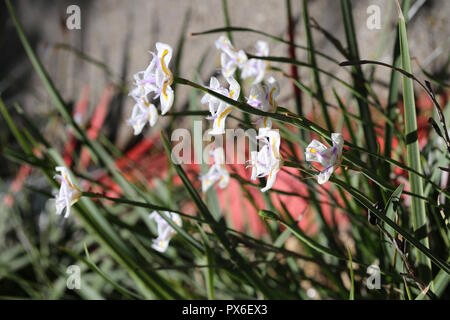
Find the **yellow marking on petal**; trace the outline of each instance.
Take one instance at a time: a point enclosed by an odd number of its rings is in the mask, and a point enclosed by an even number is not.
[[[313,148],[309,148],[309,152],[314,153],[318,152],[316,150],[316,149]]]
[[[70,181],[65,173],[63,173],[64,180],[65,180],[69,187],[69,188],[74,189],[78,189],[74,187],[74,186]]]
[[[269,173],[267,181],[269,181],[271,178],[273,171],[274,167],[273,169],[273,166],[272,166]]]
[[[161,60],[161,66],[165,75],[171,78],[172,76],[172,74],[170,70],[169,71],[165,65],[164,59],[165,57],[168,53],[168,49],[165,49],[162,55]]]
[[[77,193],[74,199],[75,199],[73,203],[72,204],[78,201],[78,200],[81,196],[81,190],[75,185],[71,183],[66,174],[67,173],[62,173],[64,179],[68,185],[70,189],[77,191]]]
[[[263,125],[265,129],[267,126],[267,117],[264,117],[263,120]]]
[[[164,73],[168,78],[164,83],[162,92],[166,100],[168,99],[167,93],[166,92],[167,86],[172,84],[173,80],[173,75],[171,71],[166,67],[164,60],[165,56],[169,53],[168,49],[165,49],[162,55],[161,60],[161,66]]]
[[[269,94],[269,102],[272,107],[275,108],[273,98],[273,94],[276,89],[276,87],[272,87],[272,88]]]
[[[234,94],[234,90],[231,90],[229,93],[230,98],[232,98]]]
[[[218,120],[218,127],[220,127],[220,123],[223,117],[225,117],[232,111],[232,107],[229,107],[227,108],[219,115]]]
[[[168,81],[165,81],[163,85],[163,89],[162,92],[165,99],[166,101],[168,98],[168,94],[167,96],[166,90],[168,85]]]
[[[208,189],[209,189],[212,184],[210,179],[205,179],[204,181],[206,191]]]
[[[71,187],[71,183],[70,183],[66,174],[64,173],[63,172],[63,177],[66,182],[69,186],[70,187]]]
[[[81,192],[79,192],[77,188],[78,193],[77,191],[77,193],[73,199],[72,200],[70,204],[71,206],[75,204],[81,197]]]
[[[278,158],[278,152],[276,151],[275,144],[275,138],[272,142],[271,147],[272,147],[272,151],[275,157]]]

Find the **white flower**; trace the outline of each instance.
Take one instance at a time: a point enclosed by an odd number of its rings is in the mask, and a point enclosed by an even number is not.
[[[243,65],[242,72],[242,78],[245,79],[250,77],[254,78],[253,84],[260,83],[264,78],[266,70],[268,66],[268,61],[259,59],[250,59]],[[259,57],[265,57],[269,56],[269,47],[267,43],[263,41],[257,41],[256,46],[255,44],[256,53],[255,55]]]
[[[323,170],[319,174],[317,177],[318,184],[322,184],[328,181],[333,172],[341,163],[342,153],[344,142],[342,134],[338,133],[332,133],[331,138],[334,146],[328,148],[320,142],[314,139],[308,146],[305,153],[306,157],[306,161],[318,162],[323,166]]]
[[[229,174],[224,165],[225,161],[224,151],[222,147],[217,147],[209,153],[213,156],[214,162],[207,173],[199,177],[202,183],[202,192],[206,192],[213,184],[219,181],[218,185],[222,189],[228,185],[229,181]]]
[[[218,98],[208,93],[206,93],[202,98],[201,100],[201,104],[204,104],[208,103],[209,105],[209,110],[212,116],[215,114],[218,108],[220,103],[222,103],[222,101]],[[210,82],[209,89],[213,91],[223,95],[228,96],[228,90],[223,87],[221,87],[220,83],[216,77],[211,77]]]
[[[215,43],[217,49],[222,50],[221,56],[221,60],[222,72],[223,76],[227,78],[233,76],[237,68],[242,68],[247,61],[247,57],[244,51],[242,50],[237,51],[233,46],[230,41],[226,36],[221,36]]]
[[[275,98],[279,94],[280,90],[279,86],[276,80],[271,76],[267,81],[266,85],[262,86],[259,84],[255,84],[251,87],[250,94],[247,100],[248,104],[256,108],[266,112],[270,111],[275,112],[277,106]],[[271,128],[271,119],[267,117],[260,117],[259,121],[262,128]]]
[[[152,248],[160,252],[165,252],[168,246],[171,239],[176,233],[175,229],[157,212],[153,211],[148,217],[156,222],[157,226],[158,237],[153,240]],[[172,220],[177,226],[182,227],[182,221],[180,217],[177,213],[165,211],[160,214],[163,214],[168,218]]]
[[[251,151],[251,158],[249,164],[252,168],[252,174],[251,179],[254,180],[261,177],[267,177],[267,182],[265,187],[260,191],[264,192],[273,187],[277,174],[281,167],[283,162],[279,152],[280,144],[280,136],[278,130],[270,129],[259,129],[258,135],[256,138],[262,142],[262,146],[259,151]]]
[[[163,115],[167,113],[172,106],[174,98],[174,93],[171,87],[173,80],[173,75],[168,66],[172,57],[172,48],[166,44],[158,42],[156,45],[157,54],[151,52],[152,56],[152,60],[146,70],[136,73],[134,77],[136,87],[131,94],[133,96],[146,96],[151,93],[154,99],[160,98],[161,108],[161,114]]]
[[[225,133],[225,122],[227,117],[231,112],[235,108],[231,105],[229,105],[223,101],[218,98],[216,102],[209,93],[203,97],[201,103],[209,103],[210,113],[211,111],[211,116],[207,117],[208,120],[214,120],[213,124],[213,128],[208,134],[215,135],[219,135]],[[230,77],[226,79],[229,84],[229,89],[221,87],[216,83],[217,79],[211,81],[215,89],[211,89],[234,100],[238,99],[240,92],[240,85],[234,78]]]
[[[150,104],[146,96],[133,96],[134,99],[135,97],[136,103],[133,108],[132,114],[128,121],[129,124],[133,127],[134,131],[134,135],[138,135],[142,132],[143,128],[147,122],[153,127],[158,119],[158,113],[156,107],[152,104]]]
[[[80,198],[82,193],[80,189],[72,182],[68,169],[62,166],[59,166],[54,169],[61,174],[53,177],[60,183],[60,187],[59,192],[56,196],[55,202],[56,208],[56,214],[61,215],[65,208],[65,213],[64,217],[67,218],[70,214],[70,210],[71,206],[75,204]]]

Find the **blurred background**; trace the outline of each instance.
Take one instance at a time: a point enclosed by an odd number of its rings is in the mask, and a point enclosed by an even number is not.
[[[80,124],[94,129],[94,135],[100,132],[121,152],[130,151],[144,141],[151,141],[168,123],[168,119],[161,119],[154,128],[145,127],[142,135],[135,137],[125,122],[131,113],[133,102],[126,94],[133,74],[146,68],[156,41],[161,41],[171,45],[175,51],[184,37],[178,75],[207,84],[211,75],[220,71],[219,53],[213,45],[219,34],[192,36],[191,33],[225,26],[221,0],[134,0],[130,1],[110,0],[82,1],[18,0],[12,2],[27,35],[48,73]],[[0,295],[8,294],[18,282],[24,291],[33,293],[34,289],[25,282],[15,279],[14,268],[21,269],[37,256],[32,239],[42,234],[36,231],[51,227],[48,239],[40,239],[40,250],[55,250],[51,244],[57,242],[82,246],[76,241],[85,237],[85,232],[73,226],[74,221],[65,221],[51,214],[40,214],[54,210],[47,201],[48,196],[24,192],[24,176],[28,179],[26,184],[38,189],[47,185],[45,178],[6,159],[0,153],[0,211],[0,269],[7,265],[8,272],[0,273]],[[50,97],[37,77],[21,45],[3,0],[0,5],[0,94],[7,105],[17,102],[38,127],[41,133],[70,160],[71,134],[53,106]],[[412,3],[408,33],[413,73],[419,74],[424,71],[448,84],[450,1],[418,0]],[[361,59],[379,60],[391,64],[394,41],[397,33],[396,25],[398,14],[393,0],[363,0],[353,2],[353,15]],[[231,25],[252,28],[287,39],[286,1],[278,0],[228,0]],[[319,25],[342,43],[346,42],[339,1],[309,0],[309,14]],[[271,56],[288,56],[288,46],[251,33],[233,33],[235,47],[252,52],[255,40],[264,39],[269,43]],[[373,74],[376,93],[382,104],[386,103],[390,69],[376,68]],[[301,1],[291,0],[295,43],[305,45],[306,41],[301,15]],[[313,35],[316,49],[340,61],[346,60],[320,31],[314,30]],[[295,105],[291,83],[283,78],[278,104],[295,111]],[[69,30],[66,25],[67,9],[71,5],[77,5],[81,10],[81,30]],[[376,4],[381,10],[381,29],[368,30],[366,23],[368,17],[367,8]],[[350,74],[337,65],[318,56],[318,65],[345,80],[351,81]],[[186,110],[189,99],[189,88],[178,86],[174,111]],[[0,123],[0,147],[15,145],[14,139],[1,118]],[[144,168],[154,166],[156,160],[136,151],[135,161],[141,161]],[[321,77],[326,97],[333,99],[330,77]],[[311,85],[310,69],[298,68],[300,81]],[[303,95],[303,109],[306,115],[312,112],[312,99]],[[55,289],[50,297],[57,298],[63,295],[65,283],[62,277],[59,291]],[[80,294],[85,298],[100,298],[96,290],[86,290]],[[42,263],[53,266],[55,257],[48,253]],[[297,59],[303,61],[307,59],[306,51],[298,49],[296,53]],[[17,204],[18,215],[12,217],[4,213]],[[47,275],[35,266],[38,278],[45,282]],[[336,87],[345,99],[351,95],[341,87]],[[176,125],[189,128],[190,121],[180,120]],[[150,168],[143,174],[149,180],[154,172]],[[256,234],[262,233],[260,226],[251,229]],[[289,65],[279,65],[284,70],[289,73]],[[354,104],[349,111],[356,112],[357,108]],[[28,125],[17,120],[19,127]],[[26,254],[22,255],[22,248],[26,247]],[[252,217],[249,222],[258,225]],[[9,253],[1,254],[7,247]],[[151,143],[143,146],[146,151]],[[54,272],[65,273],[63,269]]]
[[[201,61],[206,57],[201,70],[200,79],[208,83],[210,74],[220,66],[219,54],[213,45],[219,34],[191,37],[190,33],[224,26],[221,0],[197,0],[187,1],[165,0],[134,0],[125,2],[117,0],[73,1],[14,1],[20,18],[42,61],[66,101],[75,102],[80,96],[84,87],[89,87],[90,102],[86,113],[92,114],[95,106],[92,102],[99,101],[106,87],[112,83],[130,82],[135,72],[145,69],[150,59],[149,51],[154,50],[154,45],[158,40],[176,47],[181,36],[186,36],[182,61],[179,74],[188,79],[193,78]],[[411,12],[413,16],[408,26],[411,57],[421,61],[421,66],[431,73],[443,70],[441,66],[448,61],[450,5],[449,1],[421,0],[414,3]],[[45,115],[49,110],[45,92],[37,83],[36,77],[31,71],[10,21],[6,10],[2,10],[2,80],[0,90],[4,99],[19,100],[27,112],[38,117]],[[397,31],[395,27],[397,13],[394,0],[364,0],[353,2],[353,12],[361,59],[373,59],[391,63],[392,49]],[[278,0],[252,1],[229,0],[230,22],[234,26],[248,27],[287,38],[286,16],[286,2]],[[309,14],[320,26],[345,44],[345,35],[338,1],[318,1],[309,2]],[[115,94],[108,110],[117,115],[113,141],[121,148],[125,146],[132,133],[123,127],[124,119],[130,115],[133,101],[125,96]],[[305,37],[301,19],[301,1],[291,1],[295,27],[295,41],[299,44],[305,44]],[[319,32],[314,32],[315,48],[341,61],[345,60],[330,42]],[[67,9],[73,3],[81,8],[81,30],[68,30],[66,26]],[[236,33],[234,37],[235,47],[252,52],[255,41],[262,37],[249,33]],[[365,26],[369,15],[366,11],[370,5],[377,5],[381,10],[381,28],[370,30]],[[341,68],[318,56],[320,66],[347,81],[350,75]],[[268,39],[271,55],[278,56],[287,55],[287,46]],[[186,101],[188,89],[182,86],[177,93],[177,103],[174,108],[179,110]],[[292,96],[291,90],[281,90],[281,104],[291,108],[293,103],[283,103]],[[299,67],[300,78],[308,85],[310,78],[310,69]],[[375,78],[386,79],[390,71],[384,68],[377,68]],[[386,98],[387,86],[380,85],[377,89],[382,102]],[[103,63],[101,67],[80,57],[80,53]],[[306,51],[297,49],[297,59],[306,61]],[[331,80],[323,76],[323,85],[328,86]],[[332,96],[331,90],[325,90],[326,96]],[[413,71],[419,71],[418,66],[413,63]],[[305,99],[305,110],[311,102]],[[166,122],[160,121],[157,125],[164,126]]]

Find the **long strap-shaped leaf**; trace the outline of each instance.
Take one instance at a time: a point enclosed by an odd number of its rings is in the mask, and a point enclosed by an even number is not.
[[[177,173],[181,179],[188,193],[191,197],[198,209],[203,219],[208,223],[212,230],[216,235],[231,258],[236,264],[240,271],[248,278],[250,282],[264,294],[268,298],[274,298],[273,291],[269,290],[258,274],[254,271],[240,254],[235,249],[230,242],[225,233],[225,228],[216,221],[196,190],[191,183],[183,168],[178,164],[172,163]],[[169,159],[171,159],[171,155],[170,144],[167,138],[163,133],[161,136]]]
[[[413,84],[413,80],[407,76],[402,76],[404,111],[405,131],[407,155],[407,165],[422,174],[422,168],[420,160],[420,153],[418,140],[416,110]],[[411,69],[409,52],[406,29],[406,22],[399,6],[399,30],[400,48],[402,69],[411,74]],[[414,231],[426,226],[426,221],[425,200],[413,196],[411,206],[411,214]],[[417,259],[419,263],[419,275],[425,281],[431,281],[431,261],[421,252],[417,252]],[[411,192],[420,196],[424,196],[423,181],[422,177],[413,172],[409,172],[409,179]],[[420,240],[425,247],[429,248],[428,238],[426,237]]]
[[[359,60],[359,55],[357,42],[354,27],[351,4],[350,0],[341,0],[341,4],[343,19],[349,52],[352,59]],[[368,103],[359,97],[356,97],[358,104],[361,118],[368,123],[368,124],[363,127],[367,146],[369,150],[374,154],[377,150],[376,137],[370,112]],[[368,96],[367,90],[364,84],[365,82],[362,70],[360,66],[355,66],[353,72],[353,80],[354,86],[358,93],[364,98]],[[370,158],[371,169],[376,169],[376,163],[374,158]]]
[[[325,99],[324,96],[322,85],[317,67],[316,57],[314,53],[314,41],[312,35],[308,10],[308,5],[306,0],[303,0],[302,5],[302,14],[304,22],[305,30],[305,34],[309,50],[308,55],[308,62],[312,65],[311,72],[312,77],[314,84],[314,88],[321,106],[323,116],[328,130],[333,132],[333,126],[328,111],[327,107],[324,102]]]
[[[253,33],[267,37],[278,42],[285,43],[283,44],[291,45],[290,41],[284,39],[280,37],[269,34],[265,32],[249,28],[243,27],[233,26],[228,27],[217,28],[204,31],[191,33],[191,36],[195,36],[211,34],[227,32],[246,32]],[[294,42],[293,47],[297,48],[312,52],[336,64],[340,63],[336,59],[322,52],[316,51],[318,50],[313,50],[307,46],[296,44]]]
[[[268,112],[255,108],[244,102],[234,100],[228,97],[201,85],[183,78],[175,78],[174,82],[195,88],[218,98],[226,103],[235,107],[243,112],[255,115],[266,117],[298,127],[313,131],[332,144],[331,137],[331,132],[312,122],[306,118],[295,114],[280,106],[277,107],[277,113]],[[358,151],[363,152],[375,158],[380,159],[405,170],[413,172],[423,178],[429,180],[423,173],[417,171],[410,167],[390,158],[387,158],[376,153],[373,153],[365,149],[346,141],[345,140],[345,145]],[[362,172],[364,174],[378,185],[383,186],[387,184],[383,179],[379,178],[376,173],[366,169],[366,165],[358,158],[350,155],[347,153],[343,153],[343,158],[349,161],[358,167]],[[446,197],[450,198],[450,194],[436,185],[433,186],[439,191],[443,193]],[[405,192],[405,194],[416,196],[414,193],[409,193]],[[391,193],[395,188],[390,189]],[[426,199],[423,195],[421,198]]]
[[[432,253],[429,248],[424,245],[406,230],[387,217],[384,212],[375,206],[372,201],[359,190],[347,184],[343,181],[333,176],[332,176],[329,181],[335,184],[349,193],[354,199],[368,210],[374,213],[376,217],[382,221],[388,226],[394,230],[410,243],[416,247],[421,253],[430,259],[437,266],[450,275],[450,265]],[[285,165],[296,168],[311,175],[315,174],[309,170],[305,170],[302,166],[285,160]]]
[[[331,177],[329,181],[338,185],[343,188],[353,196],[355,200],[372,212],[381,220],[401,235],[406,240],[417,248],[419,252],[433,261],[437,266],[443,270],[448,274],[450,274],[450,268],[449,264],[445,262],[441,259],[437,257],[424,245],[406,230],[399,226],[393,221],[385,216],[385,214],[377,208],[375,207],[373,203],[357,190],[353,188],[348,186],[341,180]]]
[[[351,58],[354,59],[359,60],[359,53],[353,18],[352,12],[352,8],[350,0],[341,0],[341,4],[342,14],[348,48],[348,52]],[[367,124],[363,125],[363,130],[367,148],[372,153],[377,153],[377,141],[371,113],[367,100],[354,95],[357,100],[360,116]],[[362,98],[367,98],[369,93],[368,88],[365,86],[366,82],[364,75],[360,66],[354,66],[352,69],[353,84],[356,90]],[[371,169],[375,174],[378,166],[376,157],[369,156],[368,162],[370,171]],[[379,187],[374,186],[373,191],[374,196],[379,200],[384,200],[384,195]]]
[[[14,9],[10,1],[6,0],[5,2],[21,42],[36,72],[43,83],[58,110],[66,121],[73,128],[75,133],[104,164],[123,190],[126,195],[131,197],[135,195],[134,189],[116,168],[114,161],[101,145],[89,139],[72,118],[62,98],[35,53],[29,42],[17,17]],[[135,262],[123,257],[119,251],[115,250],[118,246],[112,246],[112,251],[120,263],[127,266],[131,276],[137,281],[143,284],[142,289],[148,292],[152,292],[161,298],[179,298],[179,296],[162,277],[157,274],[145,273],[135,267],[131,267]],[[102,219],[101,215],[93,216],[88,215],[93,213],[91,209],[86,211],[87,216],[82,218],[88,221],[92,218]],[[102,226],[99,224],[95,224],[92,229],[98,232],[101,241],[105,239],[100,233],[102,230],[96,228]],[[91,203],[82,199],[79,205],[85,204],[89,205]],[[110,238],[104,242],[107,246],[112,244],[107,241],[113,239]],[[146,218],[147,214],[146,211],[141,212]]]
[[[391,71],[388,96],[387,101],[386,111],[386,115],[391,121],[391,123],[395,121],[396,112],[396,108],[398,103],[398,92],[400,80],[400,74],[394,70]],[[385,130],[384,147],[384,153],[387,157],[391,157],[393,135],[393,131],[396,127],[387,122]],[[393,64],[396,68],[400,66],[400,49],[398,33],[395,41],[393,53]],[[390,165],[387,163],[385,163],[384,168],[384,175],[387,180],[389,177],[390,169]],[[410,4],[410,0],[404,0],[403,3],[403,9],[406,13],[409,11]]]

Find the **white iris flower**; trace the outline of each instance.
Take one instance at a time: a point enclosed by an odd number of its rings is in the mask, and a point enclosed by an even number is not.
[[[252,172],[251,179],[254,180],[261,177],[267,177],[266,186],[260,190],[264,192],[272,188],[276,180],[276,177],[282,165],[283,161],[279,152],[280,144],[280,136],[278,130],[270,129],[259,129],[259,133],[256,138],[262,143],[262,147],[260,147],[259,151],[251,151],[251,158],[248,165],[252,167]]]
[[[199,176],[202,183],[202,192],[206,192],[212,185],[218,182],[218,186],[222,189],[228,186],[229,180],[229,174],[224,165],[225,161],[224,151],[222,147],[218,147],[210,152],[213,157],[214,161],[213,165],[212,165],[209,170],[206,174]]]
[[[175,229],[162,217],[154,210],[148,217],[156,222],[157,226],[158,237],[153,240],[152,248],[160,252],[165,252],[167,249],[170,241],[176,233]],[[182,221],[180,216],[177,213],[165,211],[163,213],[166,217],[172,220],[177,226],[182,227]]]
[[[243,65],[242,72],[242,79],[250,78],[254,78],[253,84],[259,83],[264,79],[265,73],[269,64],[268,61],[259,59],[250,59]],[[269,56],[269,47],[267,43],[263,41],[257,41],[255,47],[256,51],[255,56],[261,57],[265,57]]]
[[[153,126],[156,122],[157,118],[157,114],[155,106],[149,102],[148,95],[151,95],[152,99],[160,99],[161,109],[161,115],[166,114],[172,107],[174,99],[174,93],[171,87],[173,80],[173,75],[168,66],[172,57],[172,48],[166,44],[158,42],[156,45],[156,54],[151,51],[152,59],[149,65],[145,71],[140,71],[134,75],[134,80],[136,87],[130,92],[130,96],[134,98],[137,103],[134,107],[129,123],[133,127],[135,135],[139,134],[147,121]],[[143,119],[147,119],[145,122]]]
[[[201,103],[209,103],[209,107],[211,115],[206,118],[209,120],[213,120],[213,128],[208,134],[215,135],[219,135],[225,133],[225,122],[228,115],[233,111],[234,107],[219,99],[209,94],[207,94],[202,98]],[[210,84],[212,85],[210,89],[213,90],[234,100],[238,99],[240,92],[240,85],[234,78],[230,77],[226,79],[229,85],[229,89],[220,86],[216,78],[210,80]]]
[[[323,166],[323,170],[318,174],[317,179],[318,183],[322,184],[328,181],[331,176],[333,172],[341,163],[344,140],[341,133],[332,133],[331,138],[334,146],[328,148],[320,142],[314,139],[308,146],[305,153],[306,157],[306,161],[319,163]]]
[[[72,182],[69,171],[66,167],[59,166],[54,169],[61,174],[54,175],[54,177],[60,184],[60,188],[55,200],[56,210],[57,215],[61,215],[65,208],[65,218],[69,217],[70,211],[71,206],[75,204],[80,198],[82,193],[80,189]]]
[[[222,50],[221,56],[221,60],[222,72],[223,76],[227,78],[233,76],[237,68],[242,69],[247,61],[247,57],[244,51],[242,50],[237,51],[233,46],[230,41],[226,36],[221,36],[215,43],[217,49]]]
[[[247,100],[248,104],[256,108],[266,112],[275,112],[277,105],[275,99],[279,94],[280,90],[279,86],[277,82],[273,77],[269,77],[267,81],[266,85],[262,86],[259,84],[255,84],[251,87],[250,94]],[[271,119],[267,117],[260,117],[259,122],[261,128],[271,128]]]

